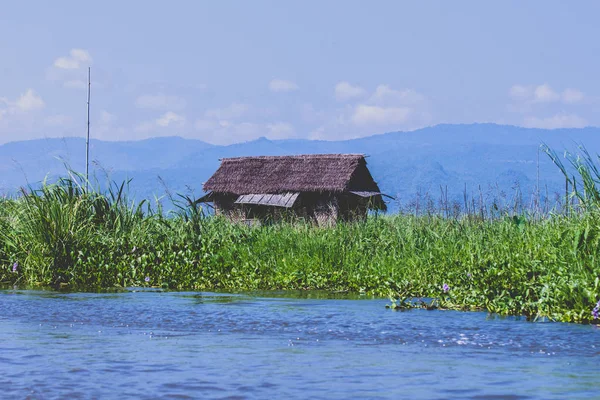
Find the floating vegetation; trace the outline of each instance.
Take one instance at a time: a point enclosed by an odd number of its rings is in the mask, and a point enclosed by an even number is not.
[[[523,315],[532,320],[543,319],[598,324],[600,289],[600,195],[595,185],[600,181],[600,175],[590,156],[570,157],[571,167],[564,167],[557,156],[548,150],[572,187],[567,208],[544,214],[497,212],[491,218],[479,212],[452,216],[442,213],[401,214],[388,216],[371,216],[362,222],[342,223],[326,229],[300,222],[251,227],[206,215],[193,198],[182,196],[176,204],[178,210],[168,214],[146,202],[135,202],[127,198],[127,182],[111,185],[107,191],[88,189],[77,173],[37,189],[23,190],[19,197],[0,199],[0,283],[41,286],[82,290],[121,287],[148,287],[201,290],[322,290],[386,296],[394,299],[390,308],[403,309],[418,307],[468,310],[477,309],[505,315]],[[571,173],[572,166],[579,175],[579,182]],[[435,301],[413,301],[426,298]]]

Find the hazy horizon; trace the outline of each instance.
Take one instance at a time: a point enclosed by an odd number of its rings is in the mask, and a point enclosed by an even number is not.
[[[170,139],[172,138],[186,140],[200,141],[212,146],[227,146],[254,142],[260,140],[268,140],[273,142],[291,140],[302,140],[332,142],[341,142],[351,140],[363,139],[378,136],[382,136],[392,134],[413,133],[427,129],[433,129],[446,126],[452,127],[455,126],[490,126],[525,129],[533,131],[545,132],[554,131],[577,131],[600,128],[600,126],[589,126],[574,128],[556,128],[552,129],[544,128],[534,128],[508,124],[499,124],[491,122],[476,122],[472,123],[460,123],[452,124],[442,123],[409,130],[393,131],[384,132],[350,138],[315,139],[307,138],[292,138],[272,139],[265,136],[261,136],[247,140],[223,144],[215,143],[211,143],[200,138],[192,138],[179,135],[165,135],[136,139],[123,138],[125,139],[115,138],[104,139],[95,137],[91,131],[90,141],[109,142],[121,143],[149,141],[159,139]],[[43,137],[20,140],[16,140],[3,143],[0,143],[0,146],[7,144],[29,141],[44,140],[53,140],[78,139],[85,140],[86,136],[55,136],[51,137]]]

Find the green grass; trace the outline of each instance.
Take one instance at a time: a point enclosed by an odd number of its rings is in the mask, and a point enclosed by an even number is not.
[[[438,307],[457,309],[481,309],[496,313],[575,322],[595,322],[590,313],[600,298],[600,208],[595,194],[593,169],[578,172],[587,182],[585,193],[575,191],[571,194],[578,202],[571,212],[532,217],[506,215],[494,218],[469,215],[447,219],[436,214],[416,215],[371,216],[365,221],[322,228],[300,223],[284,223],[258,227],[235,225],[221,218],[206,217],[190,198],[182,197],[177,212],[168,215],[126,198],[126,184],[114,185],[105,193],[84,189],[76,175],[34,191],[24,192],[17,198],[0,200],[0,282],[28,286],[66,286],[77,291],[111,287],[154,286],[175,289],[231,290],[312,289],[368,293],[402,300],[415,297],[434,297]],[[451,289],[443,291],[444,283]]]

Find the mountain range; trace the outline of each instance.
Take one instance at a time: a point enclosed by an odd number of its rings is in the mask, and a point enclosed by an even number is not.
[[[136,199],[161,197],[181,193],[199,197],[202,193],[202,185],[218,167],[220,158],[241,156],[331,153],[360,153],[366,155],[369,169],[383,192],[397,198],[388,204],[391,211],[427,196],[436,201],[444,194],[449,200],[463,202],[465,195],[470,198],[500,198],[509,203],[518,195],[527,203],[537,191],[551,200],[564,193],[564,177],[546,154],[540,151],[540,144],[544,143],[561,155],[565,150],[574,151],[582,144],[592,154],[600,153],[600,127],[546,130],[491,124],[459,124],[454,125],[440,125],[407,132],[393,132],[344,141],[320,141],[299,139],[285,140],[270,140],[266,138],[224,146],[211,145],[202,141],[172,136],[136,141],[109,142],[91,139],[90,144],[91,175],[104,185],[108,180],[120,181],[131,179],[130,192]],[[19,187],[37,185],[46,178],[52,180],[66,173],[66,166],[80,172],[85,170],[85,138],[50,138],[0,144],[0,194],[13,195]]]

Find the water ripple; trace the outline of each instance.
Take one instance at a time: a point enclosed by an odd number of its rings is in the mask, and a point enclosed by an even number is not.
[[[513,399],[592,398],[599,392],[597,360],[600,355],[600,329],[592,326],[552,323],[532,323],[516,318],[500,318],[481,313],[414,310],[407,312],[393,312],[384,308],[387,300],[288,298],[259,295],[179,292],[135,291],[105,294],[9,290],[0,292],[0,383],[4,398],[42,397],[47,398],[133,397],[140,398],[264,398],[273,396],[291,398],[422,398]]]

